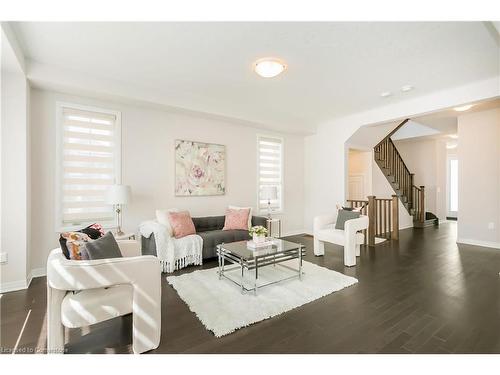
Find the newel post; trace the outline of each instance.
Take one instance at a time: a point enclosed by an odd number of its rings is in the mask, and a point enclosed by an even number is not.
[[[399,207],[398,196],[396,195],[392,195],[391,210],[392,208],[392,227],[391,238],[395,240],[399,240]]]
[[[415,200],[413,194],[414,196],[414,188],[413,190],[414,182],[414,173],[410,173],[410,187],[409,192],[410,196],[409,197],[410,209],[412,208],[414,209]]]
[[[375,246],[375,242],[376,220],[376,207],[375,196],[368,196],[368,216],[369,220],[368,233],[368,246]]]
[[[420,214],[420,222],[422,222],[422,224],[425,220],[425,188],[424,186],[420,186],[421,192],[419,212]]]

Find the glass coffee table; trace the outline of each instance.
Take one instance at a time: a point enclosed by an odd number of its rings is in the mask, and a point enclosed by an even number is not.
[[[259,288],[294,278],[302,279],[302,260],[305,253],[305,248],[303,245],[280,239],[273,239],[273,244],[255,249],[248,248],[247,241],[241,241],[229,243],[224,243],[217,246],[217,252],[219,265],[218,270],[219,279],[225,278],[233,282],[241,288],[241,293],[253,291],[256,296]],[[281,278],[277,280],[259,285],[259,271],[264,267],[278,267],[284,267],[293,272],[293,275]],[[245,271],[254,273],[253,285],[249,286],[245,279]],[[297,259],[297,268],[282,263],[293,259]],[[239,268],[239,277],[234,277],[230,271],[234,271]],[[237,266],[226,268],[226,262]]]

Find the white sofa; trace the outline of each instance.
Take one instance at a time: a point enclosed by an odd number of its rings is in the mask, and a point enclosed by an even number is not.
[[[161,275],[159,261],[155,256],[141,256],[140,244],[136,241],[118,241],[123,258],[95,260],[67,260],[60,249],[51,250],[47,263],[47,283],[48,353],[64,353],[64,327],[75,328],[92,325],[113,318],[133,313],[133,343],[132,348],[134,353],[142,353],[157,348],[160,342],[161,326]]]
[[[314,255],[319,256],[324,255],[324,242],[336,244],[344,247],[344,262],[345,266],[356,266],[356,256],[360,256],[360,245],[364,243],[364,235],[358,231],[368,228],[369,218],[363,215],[360,218],[348,220],[345,223],[344,230],[335,229],[335,215],[323,215],[314,217],[313,229],[314,239]]]

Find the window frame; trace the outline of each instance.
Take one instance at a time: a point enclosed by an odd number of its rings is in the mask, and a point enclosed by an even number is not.
[[[256,149],[257,153],[256,157],[257,177],[257,210],[260,215],[268,213],[267,208],[260,208],[260,190],[261,186],[260,183],[260,148],[259,146],[261,138],[269,138],[279,140],[281,143],[280,168],[281,175],[280,182],[280,198],[279,202],[280,208],[275,210],[271,209],[271,214],[283,214],[285,211],[284,187],[285,181],[284,165],[285,147],[285,141],[283,137],[275,134],[258,133],[256,136]]]
[[[115,174],[114,184],[121,184],[122,174],[122,145],[121,112],[119,111],[93,106],[61,101],[56,101],[56,157],[55,180],[55,221],[54,225],[56,233],[80,229],[86,225],[93,223],[95,221],[83,222],[77,225],[69,225],[65,226],[63,222],[62,203],[63,194],[62,193],[62,176],[63,150],[63,144],[62,140],[63,134],[63,109],[67,108],[84,111],[97,112],[110,115],[114,115],[116,119],[115,122],[114,137],[116,144],[114,148],[114,152],[116,156],[114,162],[114,176]],[[105,223],[102,228],[111,229],[117,226],[113,223]]]

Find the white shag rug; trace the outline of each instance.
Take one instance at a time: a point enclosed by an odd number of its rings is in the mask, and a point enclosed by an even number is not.
[[[206,328],[212,331],[217,338],[231,333],[238,329],[275,316],[357,283],[357,279],[303,260],[303,276],[301,281],[297,278],[292,279],[258,289],[257,297],[251,292],[242,293],[238,286],[229,280],[225,279],[219,280],[216,268],[196,271],[178,276],[167,276],[167,282],[175,288],[181,298],[196,315]],[[285,277],[293,275],[292,271],[278,265],[275,267],[269,266],[259,269],[259,285]],[[245,270],[245,279],[250,287],[253,283],[253,272]],[[225,274],[229,274],[234,280],[239,280],[240,268],[229,273],[226,269]],[[295,259],[282,263],[296,269],[298,263]]]

